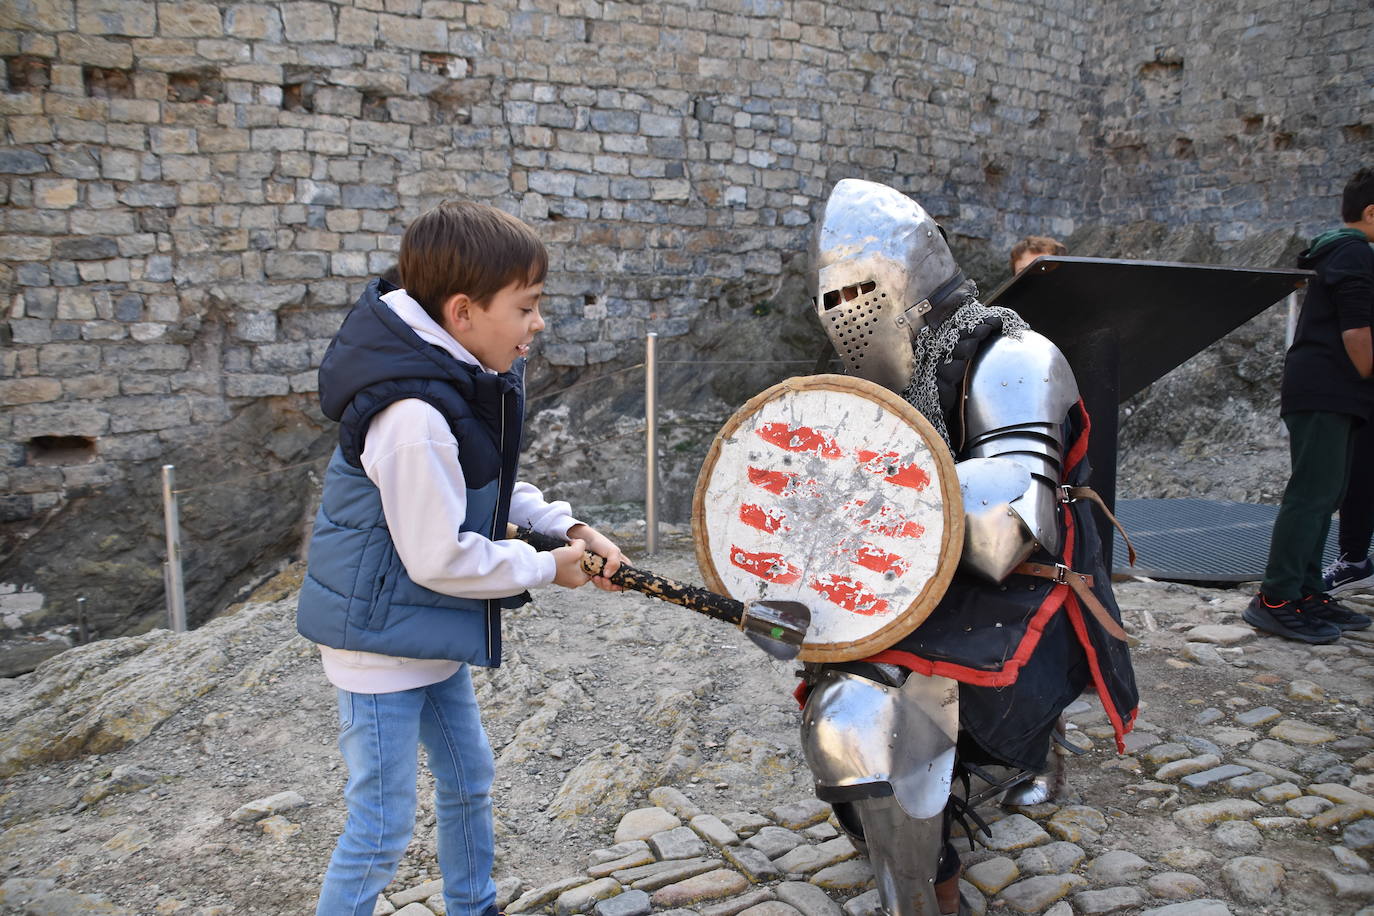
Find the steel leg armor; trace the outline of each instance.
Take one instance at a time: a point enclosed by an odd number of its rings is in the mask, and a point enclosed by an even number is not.
[[[802,713],[802,749],[814,778],[817,797],[833,803],[852,803],[846,814],[857,813],[860,827],[884,904],[890,916],[939,916],[933,888],[934,868],[943,848],[943,813],[951,791],[958,726],[958,686],[952,679],[911,674],[893,666],[861,663],[821,670]]]

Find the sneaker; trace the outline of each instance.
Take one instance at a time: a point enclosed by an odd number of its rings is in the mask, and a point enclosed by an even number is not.
[[[1303,610],[1315,618],[1333,624],[1343,631],[1368,629],[1373,622],[1370,617],[1356,612],[1334,600],[1329,594],[1321,593],[1303,598],[1302,605]]]
[[[1374,588],[1374,564],[1368,556],[1358,562],[1353,562],[1342,556],[1323,570],[1324,590],[1331,595],[1337,595],[1356,590]]]
[[[1289,639],[1315,644],[1329,644],[1339,639],[1341,631],[1337,626],[1306,613],[1299,601],[1281,601],[1273,604],[1261,593],[1257,593],[1243,613],[1242,618],[1255,628]]]

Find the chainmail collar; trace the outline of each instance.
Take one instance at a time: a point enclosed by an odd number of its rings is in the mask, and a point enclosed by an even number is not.
[[[914,343],[915,367],[911,381],[901,396],[923,414],[948,445],[952,445],[940,403],[936,380],[938,367],[949,362],[958,341],[990,317],[999,317],[1002,322],[1002,333],[1016,339],[1030,326],[1013,310],[1002,307],[984,305],[977,297],[978,290],[975,282],[969,279],[961,304],[935,328],[927,326],[920,329]]]

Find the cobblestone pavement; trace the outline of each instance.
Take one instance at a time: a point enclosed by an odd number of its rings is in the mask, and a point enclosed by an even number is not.
[[[1208,915],[1374,913],[1374,634],[1351,632],[1331,646],[1306,646],[1258,633],[1239,621],[1248,593],[1132,580],[1116,587],[1127,627],[1142,639],[1134,654],[1142,702],[1137,726],[1119,755],[1097,699],[1086,696],[1069,708],[1069,740],[1084,752],[1068,760],[1068,789],[1054,802],[1012,810],[983,806],[991,833],[965,858],[965,892],[975,913]],[[758,670],[758,657],[690,638],[735,639],[715,623],[661,617],[661,606],[588,594],[527,615],[512,634],[543,652],[484,676],[479,693],[498,754],[498,903],[510,914],[613,916],[875,916],[878,905],[868,864],[837,830],[828,808],[809,796],[785,695],[792,665]],[[237,677],[235,692],[211,691],[129,750],[92,763],[32,768],[7,786],[0,913],[179,913],[193,916],[304,911],[342,819],[332,737],[322,725],[330,702],[312,653],[265,629],[255,644],[263,660]],[[377,912],[419,916],[444,912],[432,846],[433,816],[423,799],[417,840]],[[739,654],[694,695],[672,679],[703,680],[693,658]],[[635,704],[616,675],[634,667],[660,691]],[[613,629],[599,659],[575,627]],[[669,645],[640,650],[669,626],[686,628]],[[266,784],[280,787],[255,800],[245,792]],[[188,837],[184,846],[158,845],[179,832]],[[1374,600],[1357,597],[1351,606],[1374,612]],[[221,772],[206,779],[207,759]]]
[[[980,811],[991,824],[982,845],[965,855],[964,893],[974,912],[1188,916],[1263,913],[1355,913],[1374,916],[1374,880],[1367,857],[1374,848],[1374,635],[1356,632],[1332,646],[1304,646],[1257,633],[1237,619],[1248,594],[1218,591],[1206,600],[1206,622],[1172,621],[1179,598],[1194,599],[1195,589],[1139,581],[1117,588],[1129,623],[1145,638],[1137,656],[1143,702],[1140,720],[1118,756],[1100,705],[1086,696],[1069,708],[1070,739],[1086,752],[1070,763],[1070,785],[1061,801],[1007,810],[989,804]],[[706,916],[874,916],[880,911],[870,867],[838,829],[827,805],[808,798],[763,810],[704,810],[677,788],[664,786],[649,792],[651,805],[624,813],[610,846],[592,852],[584,868],[534,888],[507,880],[498,903],[509,913]],[[397,892],[379,904],[378,913],[424,916],[443,911],[438,880]],[[1369,601],[1355,597],[1350,605],[1373,611]]]

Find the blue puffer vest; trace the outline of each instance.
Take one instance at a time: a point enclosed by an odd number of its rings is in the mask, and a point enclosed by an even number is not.
[[[341,422],[340,441],[326,471],[322,499],[311,542],[307,573],[298,598],[297,630],[312,641],[337,649],[366,651],[401,657],[454,660],[495,667],[501,659],[500,608],[523,605],[526,595],[491,600],[456,597],[423,588],[410,579],[393,545],[378,491],[360,467],[367,427],[378,412],[398,400],[418,397],[443,414],[458,442],[460,463],[466,482],[467,515],[460,529],[495,538],[504,536],[520,443],[523,412],[523,364],[499,375],[486,373],[425,342],[379,298],[393,287],[373,280],[346,319],[325,355],[319,372],[321,405],[326,416]]]

